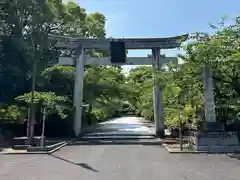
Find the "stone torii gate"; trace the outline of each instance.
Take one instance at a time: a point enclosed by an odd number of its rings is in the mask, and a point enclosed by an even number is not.
[[[160,49],[171,49],[179,47],[183,41],[184,41],[188,38],[188,34],[184,35],[167,38],[140,38],[118,39],[88,39],[68,37],[49,35],[49,38],[57,41],[56,47],[61,48],[66,48],[70,49],[75,50],[76,54],[75,61],[73,58],[65,57],[60,59],[60,64],[65,65],[76,65],[76,73],[74,95],[75,118],[74,119],[74,131],[77,136],[80,132],[81,134],[82,120],[82,111],[83,87],[84,65],[94,63],[111,65],[115,64],[126,65],[152,65],[154,72],[160,69],[162,64],[171,61],[177,62],[177,59],[172,57],[162,57],[160,53]],[[154,100],[154,109],[155,131],[156,136],[160,137],[164,136],[164,109],[162,99],[162,91],[156,83],[154,78],[153,96]],[[205,95],[205,108],[208,111],[205,111],[206,117],[208,122],[215,121],[215,116],[213,96],[213,90],[212,81],[210,77],[210,73],[205,73],[204,79]],[[126,58],[125,49],[152,49],[152,56],[146,57],[130,57]],[[85,55],[84,53],[86,49],[96,49],[107,50],[111,52],[111,57],[97,58],[90,57]],[[210,72],[207,68],[205,72]],[[120,55],[117,51],[120,51]]]

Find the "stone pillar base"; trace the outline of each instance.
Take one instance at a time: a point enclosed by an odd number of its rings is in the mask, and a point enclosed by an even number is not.
[[[164,138],[165,136],[165,134],[164,130],[158,130],[155,132],[155,136],[160,138]]]
[[[209,122],[206,124],[205,131],[212,132],[224,132],[225,131],[223,123],[219,122]]]
[[[193,133],[193,135],[189,137],[189,141],[190,145],[192,145],[196,151],[204,151],[214,153],[231,153],[238,152],[240,149],[240,140],[237,132],[209,132],[205,131],[207,132],[199,132]]]

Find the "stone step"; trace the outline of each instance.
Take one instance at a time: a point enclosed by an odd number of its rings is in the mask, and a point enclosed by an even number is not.
[[[130,133],[122,132],[91,132],[93,133],[88,133],[84,135],[87,136],[154,136],[154,134],[152,133],[147,133],[143,132],[145,133],[134,132]]]
[[[198,151],[204,151],[212,153],[232,153],[239,152],[240,148],[240,146],[195,146],[195,149]]]
[[[17,150],[24,150],[28,148],[29,147],[31,146],[29,145],[12,145],[12,149]]]
[[[28,137],[17,137],[13,138],[13,139],[11,143],[12,143],[12,146],[17,145],[21,145],[19,146],[24,145],[25,145],[28,139]],[[32,143],[35,147],[36,146],[40,145],[41,140],[41,136],[35,136],[34,138],[33,136]],[[45,142],[45,138],[44,136],[44,140]]]
[[[224,128],[223,123],[219,122],[208,122],[206,128],[207,128],[206,131],[220,132],[224,131]]]
[[[123,136],[124,135],[118,136],[113,136],[103,135],[101,136],[85,136],[78,138],[82,140],[87,140],[85,141],[90,140],[128,140],[143,139],[153,139],[156,137],[152,136],[125,136],[127,135]]]
[[[195,133],[194,136],[189,137],[190,144],[191,143],[195,145],[202,146],[236,146],[240,145],[239,143],[238,134],[235,132],[197,132],[199,133]]]
[[[162,142],[155,139],[143,140],[135,140],[127,139],[129,140],[124,139],[126,140],[95,140],[83,141],[81,140],[68,144],[69,146],[80,145],[162,145]]]

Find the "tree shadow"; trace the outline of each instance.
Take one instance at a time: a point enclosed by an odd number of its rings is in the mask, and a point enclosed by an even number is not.
[[[49,156],[53,156],[52,157],[63,161],[74,165],[79,166],[85,169],[89,170],[93,172],[99,172],[99,171],[93,168],[87,164],[85,163],[76,163],[60,157],[58,156],[56,156],[52,154]]]

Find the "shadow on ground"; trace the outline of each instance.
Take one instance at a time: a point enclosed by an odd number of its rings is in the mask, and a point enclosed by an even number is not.
[[[53,156],[52,157],[60,160],[71,164],[74,165],[78,166],[93,172],[99,172],[99,171],[93,168],[87,164],[85,163],[76,163],[60,157],[52,154],[49,156]]]
[[[240,153],[236,153],[232,154],[229,154],[227,155],[228,157],[233,158],[239,160],[240,160]]]

